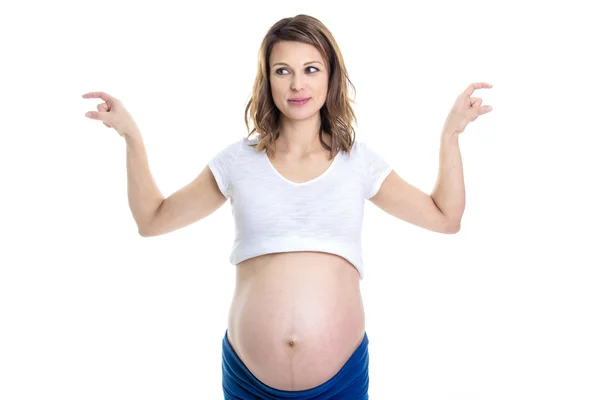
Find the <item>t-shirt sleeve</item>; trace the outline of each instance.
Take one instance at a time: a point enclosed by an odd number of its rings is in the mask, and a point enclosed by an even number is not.
[[[230,198],[230,192],[233,176],[235,163],[244,138],[241,139],[229,144],[223,148],[209,161],[208,166],[213,174],[221,192],[226,198]]]
[[[360,148],[363,161],[364,171],[364,185],[365,191],[364,195],[365,199],[369,199],[376,195],[386,177],[390,174],[393,169],[391,165],[373,149],[364,143],[360,143]]]

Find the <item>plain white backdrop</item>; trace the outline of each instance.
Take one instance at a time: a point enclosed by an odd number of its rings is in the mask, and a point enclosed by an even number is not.
[[[14,2],[1,8],[2,58],[0,81],[2,239],[0,254],[0,398],[5,400],[78,399],[221,399],[221,346],[234,287],[235,267],[228,262],[235,230],[229,202],[199,223],[159,237],[141,238],[128,206],[124,140],[114,130],[84,116],[102,101],[80,97],[90,91],[104,91],[122,100],[143,133],[152,174],[165,197],[192,181],[221,148],[247,134],[243,116],[256,72],[259,44],[272,23],[303,12],[320,19],[336,37],[356,91],[357,137],[377,150],[404,179],[430,194],[437,176],[441,128],[456,97],[472,82],[488,82],[495,87],[474,92],[495,109],[468,125],[460,140],[467,194],[461,230],[456,236],[429,232],[388,215],[367,201],[363,231],[365,278],[361,283],[370,341],[370,399],[501,400],[600,399],[600,306],[598,109],[600,84],[597,40],[600,32],[591,2],[477,1],[431,2],[262,1],[231,3],[122,1]]]

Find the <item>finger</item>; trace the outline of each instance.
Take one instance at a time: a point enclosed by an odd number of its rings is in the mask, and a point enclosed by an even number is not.
[[[108,113],[104,112],[102,112],[90,111],[86,113],[85,116],[91,119],[100,120],[104,121]]]
[[[488,113],[492,111],[494,109],[490,106],[481,106],[483,107],[479,107],[476,109],[477,115],[480,115]]]
[[[100,98],[105,101],[112,101],[117,100],[108,94],[100,91],[101,92],[91,92],[87,93],[82,96],[84,98]]]
[[[462,95],[470,97],[476,89],[486,88],[490,88],[494,86],[493,85],[483,82],[479,82],[477,83],[473,83],[466,88]]]

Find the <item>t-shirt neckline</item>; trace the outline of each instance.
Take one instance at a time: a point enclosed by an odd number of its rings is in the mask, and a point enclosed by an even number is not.
[[[271,162],[265,150],[263,152],[263,156],[270,167],[275,173],[279,178],[290,184],[297,186],[301,186],[313,183],[325,177],[333,168],[336,163],[339,156],[340,155],[340,151],[335,155],[333,160],[325,171],[318,176],[310,180],[303,182],[295,182],[288,179],[281,174],[274,166]]]

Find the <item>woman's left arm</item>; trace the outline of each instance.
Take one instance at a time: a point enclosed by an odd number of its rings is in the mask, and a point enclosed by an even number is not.
[[[471,97],[475,89],[488,88],[494,86],[487,83],[472,83],[465,91],[459,95],[446,120],[442,132],[439,161],[439,171],[437,180],[431,196],[435,203],[455,228],[456,232],[460,229],[460,225],[465,206],[465,190],[462,159],[460,151],[458,138],[468,124],[476,119],[481,115],[492,111],[492,106],[481,106],[482,98]]]
[[[462,217],[465,207],[465,189],[461,156],[458,141],[459,134],[463,132],[467,124],[481,115],[492,111],[491,106],[481,106],[481,98],[470,97],[474,90],[480,88],[491,88],[492,85],[485,83],[475,83],[470,85],[458,98],[447,117],[442,132],[439,162],[439,172],[435,187],[431,195],[427,194],[404,180],[393,170],[383,182],[377,194],[369,200],[386,212],[400,219],[429,230],[444,233],[455,233],[459,231]]]
[[[437,180],[433,191],[431,197],[436,205],[445,216],[457,232],[460,228],[460,224],[465,207],[465,189],[462,160],[458,140],[459,133],[450,133],[443,131],[441,139],[439,162],[439,170]]]

